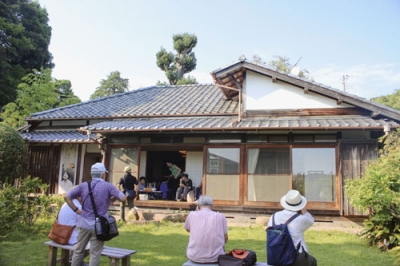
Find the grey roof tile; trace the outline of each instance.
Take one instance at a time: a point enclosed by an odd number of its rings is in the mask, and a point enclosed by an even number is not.
[[[399,127],[400,124],[391,120],[380,119],[376,120],[370,117],[354,116],[332,116],[310,117],[293,117],[271,118],[244,118],[237,124],[237,116],[215,116],[193,117],[159,118],[118,119],[118,120],[103,122],[87,126],[81,128],[81,130],[90,130],[99,132],[106,131],[157,131],[164,130],[168,131],[177,130],[184,131],[222,129],[228,130],[281,129],[320,129],[324,128],[329,129],[353,129],[357,128],[368,129],[376,129],[381,128],[385,125],[389,125],[394,128]]]
[[[237,112],[238,104],[236,101],[225,101],[218,87],[214,85],[197,85],[172,86],[158,87],[157,86],[139,89],[94,100],[32,114],[29,119],[80,119],[104,117],[105,118],[154,116],[171,115],[169,116],[189,115],[228,114]]]
[[[20,133],[21,137],[25,140],[29,142],[38,142],[59,143],[66,142],[71,143],[69,142],[80,143],[93,143],[93,141],[89,139],[87,135],[83,135],[83,133],[75,130],[73,131],[40,131],[28,132]],[[94,134],[92,134],[92,138],[94,138],[97,136]]]

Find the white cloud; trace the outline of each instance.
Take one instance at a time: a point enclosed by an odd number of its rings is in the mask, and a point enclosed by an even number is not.
[[[349,67],[330,65],[310,72],[315,81],[332,87],[338,89],[343,90],[343,77],[346,76],[345,82],[346,92],[369,99],[375,97],[391,94],[397,89],[400,89],[400,71],[398,70],[400,66],[397,62],[390,64],[382,64],[368,65],[362,64]]]

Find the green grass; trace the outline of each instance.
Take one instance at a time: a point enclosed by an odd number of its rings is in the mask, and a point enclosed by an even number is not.
[[[147,266],[159,265],[166,266],[179,266],[186,261],[185,251],[188,240],[188,234],[184,229],[182,223],[167,223],[139,225],[124,224],[119,223],[120,236],[106,243],[106,245],[129,249],[134,249],[138,252],[131,257],[131,264]],[[306,234],[306,240],[311,254],[317,258],[319,266],[335,266],[342,265],[349,266],[396,265],[394,256],[379,251],[363,242],[354,234],[344,233],[337,231],[317,231],[309,230]],[[31,228],[23,228],[18,232],[14,232],[5,237],[0,237],[0,265],[7,266],[46,265],[48,248],[43,243],[48,240],[47,235],[53,221],[40,221]],[[226,251],[235,248],[245,248],[255,251],[259,261],[266,261],[265,241],[266,237],[264,229],[258,226],[248,227],[229,227],[229,240],[225,247]],[[109,265],[109,260],[102,257],[100,265]]]

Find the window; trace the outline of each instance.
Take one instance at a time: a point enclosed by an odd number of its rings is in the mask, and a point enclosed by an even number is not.
[[[293,164],[292,168],[293,178],[293,189],[299,190],[301,194],[305,196],[309,201],[336,202],[336,171],[335,148],[293,148],[292,153],[292,160]]]
[[[214,174],[239,174],[239,166],[240,150],[237,148],[210,148],[207,152],[207,173]]]
[[[278,202],[282,196],[290,189],[290,148],[250,148],[248,151],[248,192],[247,201],[265,201]]]

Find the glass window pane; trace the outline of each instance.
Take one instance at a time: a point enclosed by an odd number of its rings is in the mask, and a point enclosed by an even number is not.
[[[264,148],[260,149],[256,148],[249,148],[248,151],[248,174],[269,174],[267,175],[275,174],[290,174],[290,152],[289,148],[272,149]]]
[[[293,189],[296,189],[310,201],[335,202],[336,200],[336,171],[335,148],[293,148],[292,153],[293,171],[292,169],[293,179]]]
[[[209,148],[207,151],[207,174],[239,174],[239,170],[240,148]]]
[[[280,198],[290,189],[290,148],[250,148],[248,151],[248,192],[247,201],[258,201],[279,202]]]
[[[119,182],[119,180],[124,174],[123,170],[125,166],[130,165],[132,170],[132,175],[138,177],[137,170],[137,148],[112,148],[110,162],[110,167],[108,175],[109,179],[109,182],[115,185]]]

